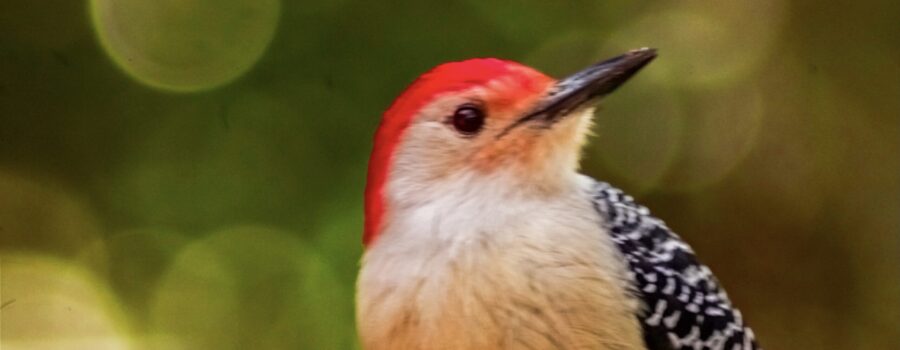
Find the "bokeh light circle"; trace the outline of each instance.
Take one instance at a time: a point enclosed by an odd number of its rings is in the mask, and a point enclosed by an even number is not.
[[[597,56],[596,49],[602,41],[601,37],[594,32],[574,30],[551,37],[541,42],[541,44],[526,55],[523,62],[557,78],[561,78],[579,71],[588,65],[602,58]],[[611,55],[616,53],[608,53]]]
[[[250,69],[262,55],[273,37],[276,29],[280,11],[280,0],[90,0],[90,8],[93,24],[104,49],[119,66],[135,79],[153,87],[182,92],[210,89],[232,81]]]
[[[52,180],[33,173],[6,171],[0,168],[0,247],[7,250],[28,251],[41,251],[55,256],[67,258],[78,258],[89,247],[98,254],[102,254],[106,251],[101,239],[103,232],[102,225],[93,208],[85,198]]]
[[[124,317],[119,305],[107,287],[85,269],[73,262],[42,255],[4,252],[0,260],[2,267],[0,282],[2,286],[2,336],[0,340],[0,349],[66,349],[115,350],[132,348],[129,324]]]
[[[333,269],[325,259],[291,233],[276,229],[256,226],[242,226],[222,230],[187,245],[175,258],[157,286],[151,308],[151,325],[150,338],[156,342],[151,348],[206,349],[258,348],[265,349],[346,349],[353,341],[344,337],[346,324],[352,324],[352,312],[338,312],[344,304],[352,300],[351,286],[339,284]]]
[[[666,72],[657,76],[661,83],[675,87],[713,87],[733,84],[751,76],[761,67],[764,60],[772,54],[784,21],[785,5],[773,0],[757,1],[737,1],[717,3],[675,3],[665,10],[653,12],[612,34],[600,52],[606,55],[620,52],[625,49],[647,46],[659,48],[659,58],[650,66],[655,70]]]
[[[602,102],[596,113],[594,131],[596,136],[586,149],[588,164],[596,157],[606,170],[610,171],[613,178],[605,179],[626,187],[635,194],[648,192],[656,188],[678,157],[685,132],[682,99],[670,90],[660,86],[655,79],[644,77],[659,73],[652,70],[646,70],[623,89]]]
[[[100,277],[109,282],[111,289],[119,295],[124,305],[128,306],[128,312],[136,323],[145,321],[147,305],[160,277],[166,270],[169,263],[185,244],[189,243],[189,239],[175,230],[158,227],[147,227],[123,230],[108,234],[98,240],[89,248],[84,250],[81,260]]]
[[[686,132],[682,135],[680,154],[663,180],[661,188],[671,192],[687,192],[701,190],[722,180],[741,164],[758,143],[759,132],[763,123],[764,103],[762,94],[756,86],[747,81],[747,85],[729,89],[712,89],[698,93],[701,97],[697,98],[689,117],[684,120]]]

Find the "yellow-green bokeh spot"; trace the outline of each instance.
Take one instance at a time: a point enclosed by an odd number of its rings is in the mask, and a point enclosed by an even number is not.
[[[630,19],[607,38],[607,43],[600,51],[599,58],[611,52],[619,52],[623,48],[647,46],[659,49],[659,57],[647,71],[641,73],[641,77],[655,79],[670,89],[682,87],[697,88],[714,88],[731,86],[743,83],[761,69],[766,59],[773,54],[784,22],[785,4],[774,0],[755,1],[739,1],[715,3],[673,2],[664,4],[665,11],[648,12],[641,18]],[[660,72],[655,74],[646,74],[652,71]]]
[[[352,286],[339,283],[331,266],[324,257],[290,232],[259,226],[239,226],[218,231],[187,245],[178,253],[157,285],[151,308],[151,349],[347,349],[352,343],[352,316],[342,312],[344,305],[352,300]]]
[[[103,281],[76,262],[47,255],[5,251],[0,258],[0,283],[2,290],[0,301],[2,308],[2,336],[0,340],[0,349],[87,349],[122,350],[133,349],[131,327],[114,295]]]
[[[0,168],[0,251],[32,251],[63,258],[78,258],[88,246],[95,254],[103,255],[105,251],[104,243],[101,239],[104,234],[103,226],[89,200],[76,191],[50,178],[26,171],[14,171]]]
[[[157,88],[174,91],[186,92],[210,89],[223,85],[239,77],[251,68],[262,55],[274,35],[280,12],[280,0],[89,0],[92,21],[103,48],[121,68],[138,81]]]

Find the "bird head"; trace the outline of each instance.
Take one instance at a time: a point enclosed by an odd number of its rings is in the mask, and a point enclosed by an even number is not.
[[[581,146],[586,138],[596,102],[626,81],[656,56],[655,49],[637,49],[595,64],[562,80],[556,80],[534,69],[515,62],[491,58],[466,60],[439,65],[416,79],[393,103],[384,114],[376,133],[369,166],[366,190],[364,243],[368,245],[379,235],[392,212],[453,193],[478,193],[512,191],[527,194],[547,193],[573,182],[576,175]]]

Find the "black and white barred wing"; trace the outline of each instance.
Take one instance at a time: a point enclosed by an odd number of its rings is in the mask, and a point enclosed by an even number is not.
[[[597,183],[593,193],[593,203],[604,222],[604,226],[627,261],[634,294],[643,302],[644,308],[638,316],[643,328],[645,341],[649,349],[712,349],[741,350],[758,349],[752,330],[745,325],[739,311],[733,307],[725,292],[720,286],[708,267],[698,262],[692,250],[679,236],[668,229],[663,221],[651,216],[648,209],[635,203],[632,197],[605,183]]]

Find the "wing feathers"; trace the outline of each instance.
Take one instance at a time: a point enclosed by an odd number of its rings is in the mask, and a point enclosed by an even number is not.
[[[596,183],[592,196],[594,205],[612,239],[628,263],[634,293],[645,304],[642,313],[637,316],[641,322],[647,347],[652,350],[681,349],[720,349],[735,350],[759,349],[751,329],[745,325],[738,310],[733,308],[730,301],[709,268],[699,262],[690,247],[676,234],[667,228],[664,222],[652,216],[647,208],[636,204],[633,198],[606,183]]]

